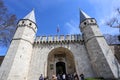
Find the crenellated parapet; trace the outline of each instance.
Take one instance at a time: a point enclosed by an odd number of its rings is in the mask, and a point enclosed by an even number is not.
[[[34,43],[38,43],[36,44],[41,43],[54,43],[67,42],[79,42],[83,41],[82,35],[78,34],[74,34],[76,35],[55,35],[51,36],[53,35],[47,36],[37,36],[34,42]]]

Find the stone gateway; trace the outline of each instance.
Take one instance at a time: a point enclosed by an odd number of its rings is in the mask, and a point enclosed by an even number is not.
[[[85,13],[82,11],[80,11],[80,24],[79,26],[82,33],[82,35],[78,34],[74,35],[68,35],[40,36],[35,36],[37,29],[34,12],[34,10],[33,9],[30,13],[18,22],[18,27],[9,47],[8,51],[6,55],[0,68],[0,80],[39,80],[40,75],[42,74],[44,78],[52,79],[53,74],[54,75],[63,74],[72,74],[77,73],[79,77],[80,74],[84,74],[85,78],[97,77],[110,78],[117,78],[120,76],[119,72],[120,68],[119,64],[114,55],[111,49],[108,45],[102,34],[99,29],[99,28],[95,19],[90,17]]]

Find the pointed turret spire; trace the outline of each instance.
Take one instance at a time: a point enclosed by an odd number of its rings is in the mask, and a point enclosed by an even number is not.
[[[34,8],[29,14],[24,17],[24,19],[28,19],[36,23],[35,17]]]
[[[88,18],[92,18],[86,14],[86,13],[81,10],[80,11],[80,23],[84,20]]]

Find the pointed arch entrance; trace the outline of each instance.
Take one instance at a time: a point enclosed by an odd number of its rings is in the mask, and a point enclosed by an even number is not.
[[[75,63],[73,53],[68,49],[63,47],[60,47],[56,48],[50,51],[50,53],[48,55],[48,59],[47,64],[48,62],[47,71],[48,78],[52,78],[51,77],[54,73],[55,75],[63,73],[70,74],[76,72],[75,69],[76,71],[75,67]]]

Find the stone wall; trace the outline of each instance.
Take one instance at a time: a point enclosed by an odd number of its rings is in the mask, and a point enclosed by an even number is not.
[[[32,57],[30,66],[29,71],[28,80],[38,80],[38,79],[41,73],[42,75],[43,73],[44,77],[47,77],[48,76],[50,80],[52,74],[55,74],[56,72],[54,68],[54,70],[52,71],[47,70],[49,69],[48,66],[49,66],[48,61],[48,55],[51,54],[57,53],[57,51],[59,51],[67,53],[69,56],[69,54],[73,55],[73,59],[75,62],[74,61],[75,66],[75,70],[78,74],[78,75],[82,73],[84,73],[86,77],[91,77],[96,76],[91,66],[91,61],[90,63],[89,57],[86,51],[85,45],[84,45],[83,41],[78,41],[80,40],[76,41],[73,41],[69,42],[71,41],[62,42],[60,41],[48,43],[46,42],[39,42],[39,44],[37,40],[35,43],[33,49]],[[53,59],[52,56],[51,59]],[[55,65],[54,67],[55,68]]]

